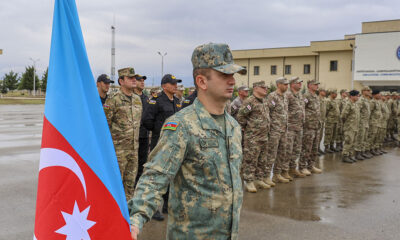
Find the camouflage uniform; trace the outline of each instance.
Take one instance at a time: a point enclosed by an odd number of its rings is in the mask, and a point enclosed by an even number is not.
[[[299,168],[302,169],[306,168],[311,169],[314,167],[315,162],[318,155],[319,133],[319,129],[321,124],[320,121],[320,108],[319,97],[315,94],[310,93],[312,92],[307,91],[303,96],[305,104],[305,121],[303,135],[303,141],[301,157],[299,163]]]
[[[231,102],[230,107],[231,115],[236,118],[236,116],[240,108],[243,103],[242,99],[238,96]]]
[[[354,151],[354,144],[355,138],[357,133],[360,120],[360,112],[359,105],[355,102],[353,102],[350,100],[346,102],[345,106],[344,106],[340,116],[343,124],[344,140],[343,150],[342,152],[343,156],[352,156]]]
[[[305,118],[304,100],[300,92],[295,93],[290,89],[285,93],[288,101],[288,123],[286,156],[289,161],[289,168],[294,170],[297,166],[295,161],[300,157],[302,145],[303,129]]]
[[[342,144],[344,140],[343,129],[343,124],[341,119],[340,119],[337,126],[336,134],[336,138],[335,140],[337,144]],[[339,109],[341,114],[345,105],[347,101],[347,99],[339,98],[341,99],[337,99]]]
[[[397,111],[397,103],[395,100],[391,99],[390,98],[387,102],[388,107],[390,111],[390,116],[388,121],[387,134],[389,137],[394,138],[395,129],[396,125]]]
[[[130,97],[127,96],[120,90],[114,94],[114,95],[107,99],[105,105],[103,106],[112,137],[118,161],[127,200],[128,200],[133,196],[135,181],[138,169],[138,159],[139,137],[140,124],[142,113],[142,106],[141,99],[138,95],[134,94]]]
[[[359,107],[360,113],[360,121],[358,130],[356,138],[355,150],[358,152],[362,152],[367,150],[367,146],[366,144],[369,126],[369,121],[371,112],[370,109],[370,105],[369,101],[371,101],[362,95],[357,103]]]
[[[382,105],[382,120],[378,129],[379,141],[379,147],[380,149],[383,145],[386,135],[388,127],[388,123],[391,113],[388,104],[388,103],[386,100],[385,102],[381,100],[380,104]]]
[[[370,101],[370,110],[371,112],[369,124],[368,141],[368,150],[373,150],[378,148],[379,146],[377,142],[378,142],[378,127],[379,127],[383,117],[382,112],[382,106],[379,101],[379,100],[374,99]]]
[[[253,95],[244,101],[237,115],[237,120],[242,127],[244,136],[243,137],[243,158],[242,173],[245,181],[263,180],[267,175],[266,171],[267,167],[267,156],[266,152],[267,148],[268,135],[270,124],[269,110],[265,98],[259,99]]]
[[[329,98],[326,102],[326,114],[325,135],[324,144],[326,148],[329,144],[332,148],[333,147],[336,134],[336,132],[340,117],[340,112],[339,108],[338,103],[335,99]]]
[[[324,97],[319,97],[320,99],[320,106],[321,122],[321,126],[319,130],[319,136],[318,147],[320,147],[320,144],[322,141],[324,133],[326,118],[326,109],[327,99]]]
[[[168,225],[167,230],[167,239],[238,239],[239,217],[243,195],[240,174],[240,167],[242,158],[241,137],[241,129],[239,125],[229,114],[225,113],[226,131],[222,129],[206,110],[200,101],[196,99],[193,104],[170,117],[166,122],[174,124],[175,128],[168,128],[164,126],[157,147],[150,153],[149,162],[145,164],[145,170],[137,185],[134,197],[130,203],[131,207],[131,222],[141,229],[144,223],[150,220],[153,214],[162,201],[161,195],[167,191],[167,187],[170,182]]]

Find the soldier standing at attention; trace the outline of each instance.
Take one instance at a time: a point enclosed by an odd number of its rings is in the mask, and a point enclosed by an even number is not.
[[[366,87],[362,88],[362,95],[357,103],[359,105],[360,113],[360,122],[355,142],[356,160],[362,160],[373,157],[372,156],[365,153],[366,149],[365,142],[367,139],[366,135],[368,135],[369,124],[369,120],[371,112],[370,109],[370,105],[368,95],[370,91],[370,87]]]
[[[286,91],[286,97],[288,101],[288,124],[286,156],[289,161],[289,175],[296,177],[305,177],[305,175],[299,172],[297,168],[296,160],[300,157],[302,145],[303,130],[305,118],[305,114],[304,103],[302,96],[300,92],[301,86],[303,81],[297,77],[293,77],[290,81],[290,90]]]
[[[389,95],[390,93],[389,92],[385,92],[382,96],[380,103],[382,106],[382,116],[383,116],[382,120],[378,129],[379,141],[378,153],[379,152],[383,153],[381,154],[388,153],[382,149],[385,142],[385,138],[387,135],[387,131],[388,123],[390,116],[391,113],[388,104]]]
[[[288,117],[288,102],[285,93],[287,90],[289,82],[285,77],[281,77],[276,80],[277,89],[273,92],[268,95],[267,100],[271,122],[270,127],[268,146],[268,154],[267,158],[268,160],[267,169],[268,173],[267,178],[269,178],[272,168],[273,163],[274,165],[274,174],[272,181],[276,183],[280,182],[283,183],[287,183],[293,179],[288,173],[288,164],[289,162],[286,157],[286,149]]]
[[[359,92],[353,89],[350,93],[349,101],[347,101],[341,113],[341,119],[343,124],[344,140],[344,144],[342,154],[342,161],[346,163],[352,163],[356,161],[355,159],[351,158],[353,156],[354,144],[355,138],[359,127],[360,117],[360,111],[359,106],[356,102],[358,101],[359,97]]]
[[[343,143],[344,139],[343,130],[343,125],[340,118],[337,128],[336,137],[336,143],[338,147],[338,150],[341,151],[343,150]],[[340,112],[341,113],[345,104],[347,100],[348,95],[346,89],[342,89],[340,92],[341,98],[337,100]]]
[[[136,174],[137,176],[138,164],[139,130],[142,113],[142,105],[140,97],[133,93],[134,89],[137,85],[135,72],[133,68],[125,68],[118,70],[118,82],[121,87],[119,91],[115,93],[112,97],[108,98],[103,106],[113,141],[125,192],[127,201],[133,197]]]
[[[237,240],[238,236],[240,212],[243,196],[240,172],[242,157],[241,138],[241,129],[236,120],[224,111],[226,101],[231,98],[235,84],[234,73],[246,74],[246,69],[239,65],[234,64],[232,54],[227,44],[209,43],[196,48],[192,54],[193,74],[198,95],[194,103],[168,119],[163,126],[159,142],[150,155],[143,174],[139,181],[132,201],[128,204],[130,207],[132,238],[137,240],[137,236],[144,223],[148,222],[153,214],[161,203],[163,194],[167,191],[168,184],[170,184],[170,191],[167,232],[166,239],[226,239]]]
[[[177,90],[175,94],[175,97],[177,97],[179,101],[179,103],[182,107],[183,101],[186,99],[183,97],[183,93],[185,89],[183,85],[179,85],[177,88]]]
[[[317,174],[322,173],[322,170],[314,166],[318,155],[319,134],[320,124],[321,126],[320,117],[320,105],[318,96],[315,94],[318,89],[318,85],[321,83],[314,79],[307,82],[308,91],[303,95],[305,104],[305,120],[303,136],[303,143],[302,152],[299,163],[299,168],[301,173],[308,176],[312,173],[316,173]]]
[[[246,183],[246,190],[249,192],[257,192],[257,187],[264,189],[271,188],[270,184],[274,185],[270,179],[266,179],[267,157],[266,151],[267,149],[268,135],[270,124],[269,111],[265,97],[267,94],[267,88],[264,81],[253,83],[253,95],[244,101],[237,114],[237,120],[242,127],[243,133],[243,157],[242,172],[243,178]]]
[[[243,102],[248,96],[249,92],[249,88],[246,86],[242,86],[238,88],[238,96],[234,99],[230,105],[231,111],[231,116],[233,116],[235,118]]]
[[[321,88],[318,91],[319,98],[320,102],[321,122],[321,126],[319,130],[319,136],[318,149],[319,155],[320,153],[322,155],[326,153],[321,149],[321,143],[323,140],[323,136],[325,127],[326,115],[326,90]]]
[[[98,78],[96,83],[98,92],[102,103],[102,105],[104,105],[106,100],[108,97],[107,93],[108,93],[110,87],[110,83],[114,83],[114,81],[110,80],[110,78],[105,74],[101,74]]]
[[[334,142],[336,131],[340,116],[340,113],[337,101],[336,100],[337,94],[337,90],[335,89],[330,89],[328,92],[328,99],[326,102],[326,114],[325,133],[324,144],[325,148],[325,152],[328,153],[338,152],[338,151],[334,146]]]
[[[368,146],[371,154],[375,155],[373,156],[381,155],[381,153],[377,151],[378,147],[378,129],[382,120],[383,117],[382,112],[382,106],[380,103],[381,96],[379,91],[375,89],[372,93],[373,99],[370,103],[370,109],[371,113],[370,118],[369,125]]]
[[[388,96],[387,104],[390,111],[390,116],[388,122],[387,133],[387,137],[389,141],[396,141],[395,135],[395,131],[397,114],[397,109],[396,92],[392,92],[394,93],[390,93]]]

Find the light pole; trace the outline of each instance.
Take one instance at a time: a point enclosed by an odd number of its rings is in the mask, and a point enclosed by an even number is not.
[[[36,62],[40,60],[40,59],[33,60],[35,59],[31,58],[30,57],[31,62],[32,60],[34,65],[33,68],[34,68],[33,71],[33,93],[34,97],[36,95],[35,82],[35,70]]]
[[[161,52],[158,52],[159,56],[160,55],[162,60],[161,65],[161,79],[164,75],[163,71],[164,65],[164,61],[163,60],[165,55],[166,57],[167,53],[166,51],[163,55]]]

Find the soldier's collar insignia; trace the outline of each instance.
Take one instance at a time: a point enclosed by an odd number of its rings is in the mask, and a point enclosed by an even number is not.
[[[165,123],[163,127],[162,126],[162,130],[170,130],[175,131],[177,128],[179,124],[179,123],[174,121],[170,121],[166,123]]]

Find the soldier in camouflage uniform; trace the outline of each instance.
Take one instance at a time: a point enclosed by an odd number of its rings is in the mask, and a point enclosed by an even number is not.
[[[385,92],[382,96],[380,103],[382,106],[382,116],[383,116],[382,120],[378,129],[379,141],[378,153],[379,152],[384,153],[388,153],[382,149],[385,142],[386,139],[385,138],[387,133],[387,129],[389,120],[391,113],[388,104],[389,94],[391,93]]]
[[[242,158],[241,137],[241,126],[224,109],[226,101],[231,98],[235,84],[234,73],[246,74],[246,69],[239,65],[234,64],[232,54],[227,44],[210,43],[197,47],[192,54],[193,74],[198,93],[197,99],[189,106],[167,119],[162,129],[158,144],[150,154],[148,163],[146,163],[144,172],[137,185],[133,199],[129,203],[131,221],[132,238],[137,240],[137,236],[144,223],[148,222],[162,201],[162,196],[167,190],[168,183],[170,186],[168,220],[166,239],[229,239],[238,240],[239,218],[243,196],[240,169]]]
[[[329,96],[327,101],[326,102],[326,114],[325,135],[324,144],[326,153],[331,153],[339,151],[334,147],[334,143],[337,126],[339,122],[340,116],[340,112],[339,108],[338,103],[336,100],[337,94],[337,90],[335,89],[330,89],[328,92]]]
[[[321,148],[321,143],[323,139],[324,132],[326,119],[326,91],[327,90],[319,88],[318,92],[320,103],[321,122],[321,126],[319,130],[319,140],[318,149],[319,154],[325,154],[325,153]]]
[[[320,119],[320,105],[318,96],[315,94],[318,89],[318,85],[321,83],[314,79],[307,82],[308,91],[303,95],[304,100],[305,104],[305,121],[303,133],[303,140],[302,151],[299,163],[299,168],[301,173],[307,176],[313,173],[317,174],[322,173],[322,170],[316,167],[315,166],[315,162],[318,156],[319,132],[320,126],[321,124]]]
[[[370,101],[370,110],[371,112],[369,124],[368,139],[368,149],[372,155],[378,156],[377,155],[383,154],[378,151],[377,151],[379,147],[378,144],[378,129],[382,120],[383,117],[382,112],[382,106],[380,103],[381,96],[379,91],[375,89],[372,93],[373,98],[374,99]]]
[[[274,175],[272,180],[277,183],[279,182],[286,183],[294,179],[288,174],[289,166],[289,162],[286,156],[286,142],[288,118],[288,102],[285,93],[288,87],[289,82],[285,77],[281,77],[276,80],[277,89],[273,92],[268,95],[267,100],[271,120],[268,145],[268,165],[267,163],[268,178],[271,174],[272,164],[274,164]],[[285,176],[284,178],[283,173]]]
[[[356,138],[355,150],[356,152],[356,159],[359,160],[363,160],[367,158],[371,158],[373,156],[366,152],[367,150],[367,145],[366,145],[369,126],[369,121],[371,112],[370,109],[370,94],[371,90],[368,86],[363,88],[362,89],[362,95],[357,103],[359,105],[360,113],[360,122]]]
[[[237,114],[237,120],[242,127],[243,133],[243,154],[242,175],[245,182],[246,180],[246,190],[250,192],[257,192],[257,187],[265,189],[270,188],[270,178],[266,179],[267,173],[266,174],[267,164],[267,156],[266,152],[267,148],[268,135],[270,124],[269,110],[266,101],[265,97],[267,94],[267,88],[264,81],[253,83],[253,95],[244,101]]]
[[[142,113],[142,107],[141,98],[132,92],[136,86],[136,75],[133,68],[124,68],[119,70],[118,71],[119,77],[118,82],[121,86],[119,91],[109,98],[108,98],[103,106],[113,140],[114,145],[127,200],[131,199],[133,195],[136,176],[138,169],[138,159],[139,137],[140,124]]]
[[[290,81],[290,90],[286,91],[286,97],[288,100],[288,122],[287,143],[287,147],[286,156],[289,161],[289,172],[291,176],[298,177],[305,177],[305,175],[299,172],[297,168],[296,160],[300,157],[302,145],[303,127],[304,126],[305,114],[304,103],[303,98],[300,92],[301,86],[303,81],[297,77],[293,77]]]
[[[389,99],[387,100],[387,104],[390,111],[390,116],[388,122],[387,132],[387,136],[390,141],[396,141],[395,134],[396,125],[397,111],[397,105],[396,96],[396,92],[394,92],[389,95]]]
[[[344,140],[344,144],[342,154],[342,161],[346,163],[352,163],[357,161],[353,158],[354,152],[354,143],[357,132],[359,127],[360,117],[360,111],[359,106],[357,102],[359,98],[359,92],[355,90],[351,90],[349,94],[350,94],[349,101],[346,102],[344,106],[340,116],[343,124]]]
[[[238,88],[238,96],[231,102],[230,106],[231,116],[233,116],[235,118],[244,100],[248,97],[249,89],[249,88],[245,86],[242,86]]]
[[[336,140],[337,148],[340,150],[338,151],[342,151],[344,138],[343,131],[343,125],[340,118],[338,125],[336,133],[336,137],[335,142]],[[348,94],[346,89],[342,89],[340,92],[341,98],[339,99],[337,99],[340,112],[341,113],[346,102],[348,97]]]

